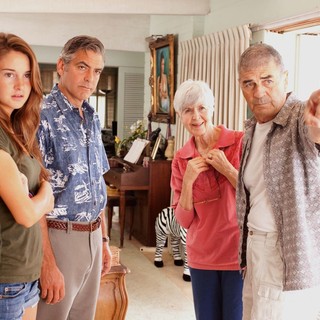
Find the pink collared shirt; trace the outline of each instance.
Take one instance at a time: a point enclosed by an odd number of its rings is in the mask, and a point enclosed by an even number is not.
[[[193,185],[193,199],[194,205],[193,210],[186,210],[179,205],[179,200],[181,192],[183,177],[186,170],[187,164],[190,159],[200,156],[195,147],[194,136],[175,154],[172,165],[171,187],[174,192],[173,206],[175,210],[175,214],[178,221],[182,226],[188,229],[187,236],[187,243],[188,265],[193,268],[211,270],[239,270],[238,252],[239,240],[239,231],[236,214],[235,195],[235,189],[227,179],[212,167],[207,171],[200,174]],[[221,133],[219,139],[214,148],[222,150],[231,164],[237,169],[239,168],[243,133],[243,132],[229,130],[223,126],[219,126]]]

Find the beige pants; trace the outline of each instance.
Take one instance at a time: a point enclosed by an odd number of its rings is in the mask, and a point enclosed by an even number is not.
[[[316,320],[320,303],[320,292],[319,288],[296,291],[283,292],[283,265],[282,256],[277,234],[273,233],[262,234],[249,232],[247,247],[247,272],[244,280],[243,297],[243,320]]]
[[[72,231],[69,233],[61,230],[57,230],[49,228],[49,235],[50,239],[59,269],[63,273],[65,282],[65,296],[63,300],[53,305],[46,304],[41,298],[38,305],[37,320],[93,320],[100,286],[100,282],[102,262],[102,236],[101,227],[91,233],[87,232]]]

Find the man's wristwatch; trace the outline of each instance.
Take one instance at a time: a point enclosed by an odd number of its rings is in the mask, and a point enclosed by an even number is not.
[[[102,242],[104,242],[109,243],[109,239],[110,240],[108,236],[104,237],[102,237]]]

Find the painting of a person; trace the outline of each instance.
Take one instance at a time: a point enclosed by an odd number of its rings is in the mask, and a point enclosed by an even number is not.
[[[170,103],[169,92],[168,77],[165,70],[166,70],[166,60],[163,52],[161,52],[160,55],[160,72],[157,81],[158,94],[159,110],[162,113],[168,113],[169,111]]]

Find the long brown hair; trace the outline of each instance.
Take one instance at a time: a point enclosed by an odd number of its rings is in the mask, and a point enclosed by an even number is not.
[[[13,34],[8,34],[0,32],[0,59],[10,52],[13,51],[21,52],[27,56],[30,62],[31,74],[30,80],[31,84],[31,91],[28,99],[22,108],[14,110],[11,114],[10,119],[8,119],[8,115],[0,108],[0,125],[14,142],[21,157],[25,151],[25,150],[39,161],[41,165],[41,178],[48,179],[48,173],[42,164],[42,159],[36,135],[40,121],[40,112],[43,93],[39,67],[35,54],[29,45],[21,38]]]

